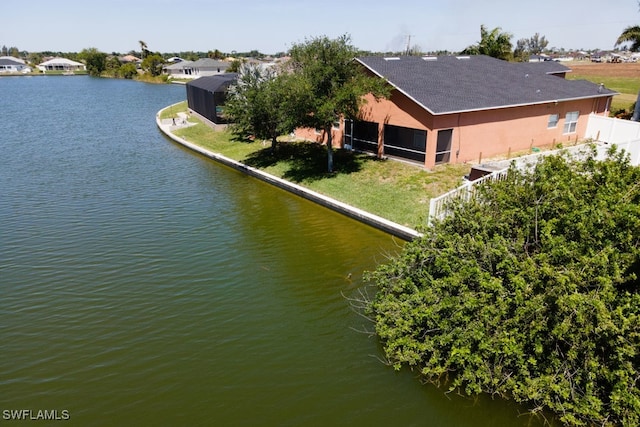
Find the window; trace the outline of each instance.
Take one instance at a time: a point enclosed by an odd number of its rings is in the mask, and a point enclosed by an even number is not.
[[[449,129],[445,130],[440,130],[438,131],[436,147],[435,160],[435,164],[448,163],[450,160],[451,149],[452,143],[452,139],[453,129]]]
[[[562,132],[566,134],[571,133],[575,133],[578,121],[579,114],[578,110],[573,112],[569,112],[566,114],[564,128]]]
[[[548,123],[548,128],[556,128],[559,120],[559,114],[552,114],[549,116]]]

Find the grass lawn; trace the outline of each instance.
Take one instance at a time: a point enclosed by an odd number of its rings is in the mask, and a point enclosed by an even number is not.
[[[578,75],[569,76],[573,79],[582,79],[591,81],[598,84],[602,83],[607,88],[620,93],[612,99],[610,111],[615,112],[623,109],[629,111],[633,103],[636,101],[638,92],[640,89],[640,77],[635,79],[627,77],[595,76]]]
[[[609,89],[619,92],[621,94],[614,97],[611,106],[610,111],[615,112],[621,110],[631,111],[631,107],[636,101],[638,93],[640,90],[640,63],[578,63],[568,65],[573,71],[567,74],[567,79],[583,79],[598,84],[602,83]]]
[[[425,224],[429,208],[429,200],[460,185],[463,176],[469,172],[470,165],[441,165],[429,171],[417,165],[393,160],[381,159],[362,153],[340,150],[334,151],[334,173],[327,173],[326,147],[319,144],[282,139],[276,152],[271,154],[270,143],[239,141],[229,131],[215,131],[196,118],[191,117],[194,126],[175,130],[175,135],[197,144],[209,150],[257,168],[363,210],[409,227],[415,228]],[[187,109],[186,101],[161,111],[161,118],[170,118]]]

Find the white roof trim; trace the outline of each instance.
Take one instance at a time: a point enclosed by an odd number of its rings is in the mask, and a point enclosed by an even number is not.
[[[84,66],[84,64],[64,58],[56,57],[44,62],[38,65],[45,66],[59,64],[69,65],[80,66]]]

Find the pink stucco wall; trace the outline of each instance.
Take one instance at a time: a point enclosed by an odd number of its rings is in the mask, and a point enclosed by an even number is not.
[[[385,123],[427,131],[426,157],[425,168],[435,167],[435,155],[438,130],[453,129],[453,136],[450,163],[474,162],[496,156],[527,151],[534,147],[545,147],[561,144],[567,145],[583,138],[586,130],[589,114],[593,113],[607,115],[610,99],[606,97],[544,104],[440,115],[432,115],[400,92],[394,91],[388,100],[377,101],[371,96],[365,97],[367,102],[361,110],[361,120],[377,122],[380,128],[379,137],[380,154],[382,155],[383,133],[382,128]],[[575,111],[580,112],[575,132],[567,134],[563,133],[566,114]],[[297,136],[320,142],[326,142],[323,134],[317,134],[313,129],[301,130],[296,131]],[[333,130],[333,143],[337,147],[342,145],[344,125],[341,121],[341,128]],[[559,114],[557,126],[548,129],[549,116],[553,114]]]

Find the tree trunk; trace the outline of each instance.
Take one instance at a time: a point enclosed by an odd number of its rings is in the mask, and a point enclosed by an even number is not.
[[[271,149],[271,154],[274,155],[276,150],[277,144],[277,136],[273,136],[272,138]]]
[[[332,137],[331,126],[330,126],[324,130],[327,132],[327,154],[328,168],[328,172],[331,173],[333,172],[333,158]]]

